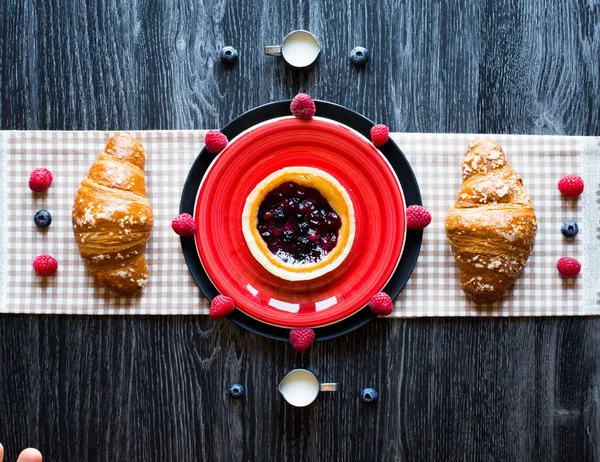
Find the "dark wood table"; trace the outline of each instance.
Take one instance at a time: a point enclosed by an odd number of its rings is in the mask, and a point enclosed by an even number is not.
[[[454,319],[377,320],[349,335],[313,347],[307,354],[296,354],[288,345],[260,338],[228,322],[215,323],[207,317],[97,317],[5,315],[0,317],[0,439],[7,448],[7,461],[13,462],[22,446],[38,446],[49,461],[444,460],[513,461],[600,460],[600,320],[596,318]],[[541,1],[308,1],[97,1],[77,0],[32,1],[2,0],[0,4],[0,129],[26,129],[192,129],[218,127],[256,105],[291,97],[299,91],[347,106],[398,131],[600,135],[600,4],[595,0],[565,2]],[[312,369],[322,379],[343,382],[344,392],[325,396],[308,409],[296,410],[284,405],[274,387],[286,371],[299,366]],[[313,72],[295,72],[263,54],[262,46],[276,43],[293,28],[311,29],[323,43],[323,57]],[[372,58],[363,70],[352,68],[346,57],[355,44],[370,48]],[[218,62],[218,49],[230,43],[240,51],[240,64],[227,69]],[[382,396],[376,405],[364,405],[358,395],[364,386],[375,386]],[[235,381],[247,385],[245,400],[230,400],[226,388]]]

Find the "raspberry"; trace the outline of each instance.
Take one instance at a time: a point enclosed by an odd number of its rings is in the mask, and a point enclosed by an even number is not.
[[[234,308],[234,301],[229,297],[222,295],[218,295],[212,300],[209,314],[211,318],[215,319],[219,319],[225,317],[229,315],[233,312]]]
[[[290,342],[292,346],[295,350],[299,352],[303,352],[309,348],[313,344],[315,337],[315,333],[313,329],[309,328],[301,328],[297,329],[290,330]]]
[[[406,210],[407,228],[413,230],[422,230],[430,224],[432,218],[428,210],[421,206],[417,205],[410,205]]]
[[[205,146],[208,151],[213,154],[217,154],[226,147],[228,143],[228,139],[224,134],[217,130],[209,130],[205,136]]]
[[[53,275],[57,271],[58,265],[57,260],[53,257],[47,254],[43,254],[38,256],[34,259],[33,266],[34,271],[39,275],[44,277]]]
[[[196,230],[196,225],[194,220],[192,216],[186,213],[182,213],[173,219],[171,225],[176,234],[183,237],[190,237],[194,235]]]
[[[374,314],[386,316],[392,313],[393,308],[393,304],[391,298],[388,294],[383,292],[379,292],[372,297],[369,303],[369,307]]]
[[[558,188],[561,193],[565,196],[570,197],[577,197],[583,192],[584,188],[584,183],[582,178],[576,175],[567,175],[561,178],[558,183]]]
[[[370,133],[372,142],[376,147],[380,147],[384,145],[388,141],[389,137],[389,131],[388,127],[382,124],[376,124],[371,128]]]
[[[309,119],[313,117],[316,111],[314,102],[310,96],[304,93],[298,93],[293,99],[290,105],[291,112],[296,118],[303,119]]]
[[[29,182],[29,186],[32,191],[40,193],[46,191],[51,185],[53,177],[51,172],[45,168],[38,168],[31,172]]]
[[[557,268],[559,272],[563,278],[571,278],[576,277],[580,273],[581,269],[581,265],[576,259],[569,257],[561,257],[557,263]]]

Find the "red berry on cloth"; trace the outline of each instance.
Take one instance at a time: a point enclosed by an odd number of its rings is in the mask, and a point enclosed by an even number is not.
[[[303,352],[310,348],[314,341],[315,337],[315,333],[313,329],[309,328],[298,328],[290,331],[290,342],[292,346],[295,350],[299,352]]]
[[[582,178],[576,175],[570,174],[572,175],[567,175],[561,178],[558,183],[558,188],[561,193],[565,196],[570,197],[576,197],[582,194],[584,187],[584,183]]]
[[[386,316],[392,313],[393,309],[393,303],[390,296],[386,293],[380,292],[372,296],[372,297],[369,303],[369,307],[374,314],[379,315]]]
[[[557,263],[557,268],[560,274],[564,278],[571,278],[576,277],[580,273],[581,269],[581,265],[576,259],[569,257],[561,257]]]
[[[225,317],[229,315],[233,312],[234,308],[234,301],[229,297],[222,295],[218,295],[212,300],[209,313],[210,317],[214,319],[219,319]]]
[[[40,276],[46,277],[53,275],[57,271],[58,265],[57,260],[53,257],[47,254],[43,254],[38,256],[34,259],[33,266],[34,271]]]
[[[29,182],[29,186],[32,191],[37,192],[44,192],[50,187],[53,180],[53,175],[48,169],[44,168],[38,168],[33,170],[30,176]]]
[[[412,230],[421,230],[428,226],[431,222],[432,218],[428,210],[421,206],[417,205],[410,205],[406,210],[407,227]]]
[[[389,130],[387,126],[382,124],[376,124],[371,128],[370,133],[372,142],[376,147],[380,147],[384,145],[388,141],[389,137]]]
[[[228,143],[228,139],[224,134],[217,130],[209,130],[205,136],[205,146],[208,151],[213,154],[217,154],[226,147]]]
[[[309,119],[313,117],[316,111],[315,105],[313,99],[308,95],[304,93],[298,93],[293,99],[290,105],[291,112],[296,118],[303,119]]]
[[[186,213],[182,213],[173,219],[171,225],[173,230],[180,236],[185,237],[189,237],[193,236],[196,230],[196,225],[194,220],[191,215]]]

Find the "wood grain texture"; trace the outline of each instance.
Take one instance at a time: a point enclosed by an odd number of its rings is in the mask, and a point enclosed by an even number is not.
[[[25,445],[40,447],[48,461],[329,460],[377,461],[432,460],[523,461],[600,460],[600,320],[594,318],[506,319],[377,320],[356,333],[319,345],[301,356],[287,346],[246,333],[227,321],[216,323],[205,317],[113,317],[1,316],[0,321],[0,436],[11,462]],[[219,127],[253,106],[292,96],[299,90],[350,107],[396,131],[600,135],[600,1],[555,2],[550,0],[449,1],[423,2],[418,0],[367,2],[355,0],[159,1],[0,1],[0,129],[177,129]],[[325,396],[308,409],[292,410],[275,393],[276,382],[293,367],[309,367],[323,380],[343,382],[343,392]],[[323,45],[323,56],[313,72],[296,72],[262,53],[263,45],[278,43],[285,33],[298,27],[313,30]],[[372,58],[365,69],[355,70],[345,58],[355,44],[370,48]],[[217,61],[218,49],[230,43],[240,50],[240,64],[226,68]],[[373,385],[382,394],[379,403],[367,407],[359,401],[359,391]],[[245,400],[230,400],[226,388],[235,381],[248,387]]]

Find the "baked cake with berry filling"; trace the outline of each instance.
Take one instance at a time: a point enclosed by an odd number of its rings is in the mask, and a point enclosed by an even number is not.
[[[291,281],[305,281],[320,277],[336,269],[349,254],[354,240],[355,232],[354,208],[347,192],[339,181],[325,171],[309,167],[287,167],[273,173],[260,182],[247,198],[242,217],[242,229],[249,249],[258,262],[269,272],[283,279]]]

